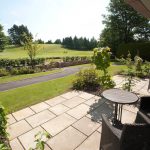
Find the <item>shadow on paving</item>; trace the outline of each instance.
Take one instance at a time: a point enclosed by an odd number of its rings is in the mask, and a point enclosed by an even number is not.
[[[113,104],[107,101],[103,98],[100,98],[100,99],[91,105],[88,113],[88,117],[90,117],[92,121],[94,121],[99,123],[103,122],[102,121],[101,115],[104,114],[109,118],[112,116],[113,112]]]

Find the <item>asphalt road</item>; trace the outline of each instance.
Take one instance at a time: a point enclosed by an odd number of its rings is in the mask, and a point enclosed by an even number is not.
[[[4,91],[20,87],[23,87],[24,86],[33,84],[47,81],[63,77],[76,73],[83,68],[86,68],[82,66],[78,66],[80,67],[69,67],[63,68],[65,69],[61,72],[56,73],[43,76],[36,77],[20,80],[11,82],[5,83],[0,84],[0,91]]]

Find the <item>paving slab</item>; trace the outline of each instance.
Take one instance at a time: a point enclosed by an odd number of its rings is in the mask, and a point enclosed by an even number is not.
[[[55,135],[63,130],[76,121],[77,120],[72,117],[66,114],[63,114],[59,116],[43,124],[42,127],[48,132],[52,135],[54,136]]]
[[[88,136],[93,133],[96,129],[99,129],[97,128],[101,125],[99,123],[95,122],[90,119],[86,117],[81,118],[79,121],[78,121],[72,125],[74,127],[80,131]]]
[[[100,144],[100,140],[101,134],[96,131],[97,132],[95,132],[89,137],[77,148],[74,150],[99,150]]]
[[[10,141],[10,145],[12,150],[24,150],[23,146],[21,144],[17,138],[14,139]]]
[[[58,134],[58,135],[51,139],[47,141],[47,144],[54,150],[73,150],[86,139],[86,136],[74,128],[72,127],[70,127],[68,128],[62,132]]]
[[[28,117],[34,114],[36,114],[28,107],[26,108],[16,112],[12,113],[16,120],[18,121]]]
[[[66,93],[61,95],[62,97],[66,99],[70,99],[77,96],[82,92],[78,91],[80,92],[76,91],[70,91],[72,92],[68,92]]]
[[[38,126],[50,120],[55,117],[55,115],[49,111],[48,110],[44,110],[44,111],[38,113],[26,119],[27,121],[33,128]]]
[[[54,114],[59,115],[67,111],[68,109],[69,111],[69,108],[61,104],[59,104],[55,106],[50,108],[49,110],[54,113]]]
[[[86,100],[87,100],[94,97],[94,95],[93,94],[89,94],[89,93],[84,92],[78,96],[80,96],[80,97]]]
[[[7,131],[9,134],[9,139],[11,140],[19,136],[28,131],[32,129],[30,125],[24,120],[22,120],[20,121],[15,123],[9,126],[8,125]]]
[[[35,128],[32,130],[20,136],[19,139],[22,144],[26,150],[29,150],[29,148],[35,148],[36,144],[34,141],[35,141],[35,135],[40,132],[44,132],[44,130],[40,127],[36,127],[38,128]],[[41,140],[46,141],[45,137]]]
[[[112,116],[114,108],[113,107],[111,103],[107,102],[104,103],[97,108],[93,110],[92,106],[91,108],[90,106],[90,111],[89,112],[86,116],[93,120],[94,121],[101,123],[102,120],[101,115],[102,114],[104,114],[109,118]]]
[[[124,80],[126,78],[120,75],[116,75],[111,78],[115,81],[116,85],[122,84],[122,83]]]
[[[44,110],[49,108],[50,106],[47,104],[43,102],[39,103],[30,107],[31,109],[37,113]]]
[[[100,126],[97,130],[100,134],[102,131],[102,125],[100,125]]]
[[[81,104],[76,107],[68,111],[67,110],[67,114],[68,114],[72,116],[77,119],[79,119],[86,115],[89,111],[89,106],[84,104]]]
[[[10,114],[5,117],[7,117],[7,121],[8,125],[12,124],[16,122],[15,118],[11,115],[13,114]]]
[[[123,124],[126,123],[133,124],[135,120],[136,116],[136,114],[129,111],[123,109],[122,112],[122,120],[121,120]]]
[[[94,109],[102,104],[106,101],[104,98],[95,99],[95,98],[96,97],[92,98],[91,99],[84,102],[86,104],[94,108]]]
[[[102,97],[95,95],[97,96],[92,97],[96,100],[98,100],[102,98]]]
[[[135,105],[123,105],[123,109],[130,111],[134,113],[137,113],[138,109]]]
[[[71,99],[64,102],[63,101],[63,105],[68,106],[66,107],[72,108],[84,102],[85,100],[85,99],[78,97],[75,97],[71,98]]]
[[[57,97],[50,99],[46,101],[45,101],[48,105],[53,106],[54,106],[65,101],[66,101],[66,99],[60,96],[57,96]]]

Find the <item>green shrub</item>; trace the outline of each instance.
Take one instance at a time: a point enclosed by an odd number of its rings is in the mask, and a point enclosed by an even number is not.
[[[117,51],[117,57],[121,57],[122,56],[126,57],[128,53],[128,51],[131,53],[132,59],[138,54],[142,59],[150,61],[150,42],[144,42],[146,43],[142,42],[144,43],[132,43],[124,44],[120,44]]]
[[[7,120],[5,112],[3,107],[1,105],[0,107],[0,149],[3,150],[10,150],[9,145],[8,139],[7,135],[8,135],[6,131],[7,125],[6,127],[7,123]]]
[[[143,68],[142,70],[143,61],[139,56],[135,56],[134,58],[134,62],[136,75],[138,77],[143,77],[144,75]]]
[[[111,76],[107,74],[107,75],[100,77],[100,85],[103,91],[104,90],[109,89],[109,88],[113,88],[115,86],[115,82],[111,79]]]
[[[115,84],[112,80],[110,75],[108,75],[108,68],[110,65],[110,58],[111,54],[110,52],[110,48],[106,47],[102,48],[98,48],[94,49],[93,61],[96,66],[97,69],[103,71],[103,75],[100,79],[100,82],[101,90],[103,90],[111,88],[115,86]]]
[[[150,62],[146,61],[144,64],[143,68],[143,72],[144,72],[146,77],[149,77],[150,73]]]
[[[6,76],[10,73],[4,68],[0,68],[0,77],[5,76]]]
[[[18,70],[18,74],[30,74],[34,73],[34,70],[32,68],[26,67],[22,67]]]
[[[13,68],[10,70],[10,74],[13,75],[18,75],[19,73],[18,69],[17,68]]]
[[[31,74],[36,72],[37,71],[33,69],[28,67],[21,67],[19,68],[13,68],[10,70],[10,74],[13,75],[27,74]]]
[[[76,79],[73,83],[73,89],[80,90],[87,90],[91,91],[95,90],[99,88],[99,76],[95,69],[92,68],[90,69],[81,70],[78,74],[77,72]]]

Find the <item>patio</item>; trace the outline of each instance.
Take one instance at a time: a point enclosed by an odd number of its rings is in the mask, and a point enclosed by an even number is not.
[[[85,92],[80,92],[73,91],[66,93],[54,98],[27,108],[21,110],[8,115],[8,128],[7,130],[10,135],[10,144],[13,150],[19,149],[20,150],[27,150],[30,148],[35,146],[34,140],[34,135],[41,131],[45,130],[52,135],[52,138],[46,141],[47,145],[46,144],[45,150],[99,150],[100,139],[101,135],[101,114],[103,113],[110,117],[112,116],[113,107],[111,103],[109,103],[101,97],[90,94]],[[133,123],[137,113],[138,109],[134,106],[124,105],[123,110],[122,123]],[[147,91],[148,84],[148,80],[142,80],[138,81],[135,85],[132,90],[140,96],[145,95],[150,95]],[[121,76],[114,76],[113,78],[116,83],[116,88],[120,88],[124,82],[124,78]]]

